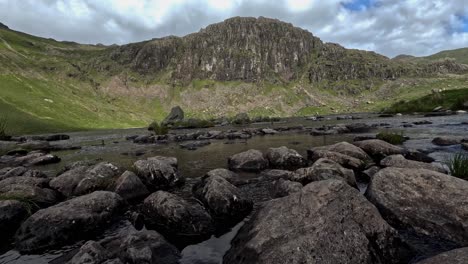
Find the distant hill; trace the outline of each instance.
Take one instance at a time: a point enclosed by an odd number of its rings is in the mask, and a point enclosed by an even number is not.
[[[280,116],[321,114],[341,112],[376,111],[390,105],[397,100],[414,98],[425,94],[435,87],[451,89],[463,88],[466,83],[468,68],[460,58],[446,60],[437,58],[413,59],[409,56],[391,59],[371,51],[346,49],[338,44],[325,43],[308,31],[275,19],[235,17],[207,27],[198,32],[182,37],[173,36],[119,46],[87,45],[32,36],[0,26],[0,115],[6,115],[10,121],[10,130],[15,133],[104,128],[113,128],[143,126],[155,119],[162,119],[174,105],[180,105],[190,117],[208,118],[234,115],[239,112],[246,112],[251,115]]]
[[[460,48],[462,49],[449,50],[443,51],[430,56],[424,57],[424,58],[432,60],[436,60],[440,59],[451,58],[455,60],[456,62],[468,65],[468,48]]]

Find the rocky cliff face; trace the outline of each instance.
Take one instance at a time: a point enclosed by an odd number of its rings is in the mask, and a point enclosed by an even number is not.
[[[383,79],[393,79],[403,76],[440,73],[452,73],[466,72],[468,68],[454,62],[440,62],[421,65],[416,65],[409,62],[399,62],[373,52],[346,49],[339,45],[331,43],[324,43],[309,32],[278,20],[266,18],[235,17],[216,24],[211,25],[197,33],[190,34],[184,37],[168,37],[119,47],[114,49],[111,56],[113,60],[123,65],[130,65],[133,70],[145,75],[156,75],[162,72],[168,72],[174,81],[186,82],[196,79],[211,79],[221,81],[231,81],[235,80],[249,82],[265,81],[276,82],[287,82],[303,78],[313,82],[325,80],[340,81],[345,80],[374,78]]]

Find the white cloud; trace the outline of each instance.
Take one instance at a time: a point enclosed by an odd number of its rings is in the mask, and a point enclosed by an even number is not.
[[[468,15],[468,7],[467,0],[408,0],[404,1],[384,0],[372,0],[370,8],[353,11],[345,8],[344,2],[349,4],[359,0],[281,0],[277,1],[261,0],[141,0],[80,0],[0,0],[0,21],[14,29],[36,35],[86,43],[124,44],[169,35],[183,35],[197,31],[201,28],[233,16],[263,16],[277,18],[308,30],[325,41],[339,43],[346,47],[373,50],[388,56],[394,56],[399,54],[426,55],[442,50],[468,46],[468,33],[464,31],[463,17]]]

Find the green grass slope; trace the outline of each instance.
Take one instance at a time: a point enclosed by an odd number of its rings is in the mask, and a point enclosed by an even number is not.
[[[455,59],[458,63],[467,64],[468,66],[468,48],[460,48],[462,49],[449,50],[443,51],[430,56],[424,57],[425,59],[434,60],[449,58]]]

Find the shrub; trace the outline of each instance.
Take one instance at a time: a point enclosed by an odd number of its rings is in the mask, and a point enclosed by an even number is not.
[[[149,125],[148,129],[149,131],[153,131],[155,134],[160,135],[165,135],[169,132],[169,128],[167,126],[162,124],[155,121],[154,121]]]
[[[7,134],[7,118],[5,117],[0,117],[0,140],[10,140],[11,138],[12,137]]]
[[[376,138],[387,142],[391,144],[398,145],[400,145],[406,140],[401,131],[401,133],[385,132],[381,132],[376,135]]]
[[[455,154],[447,163],[448,166],[450,170],[452,176],[453,176],[464,179],[468,179],[468,154],[460,152],[460,153]]]

